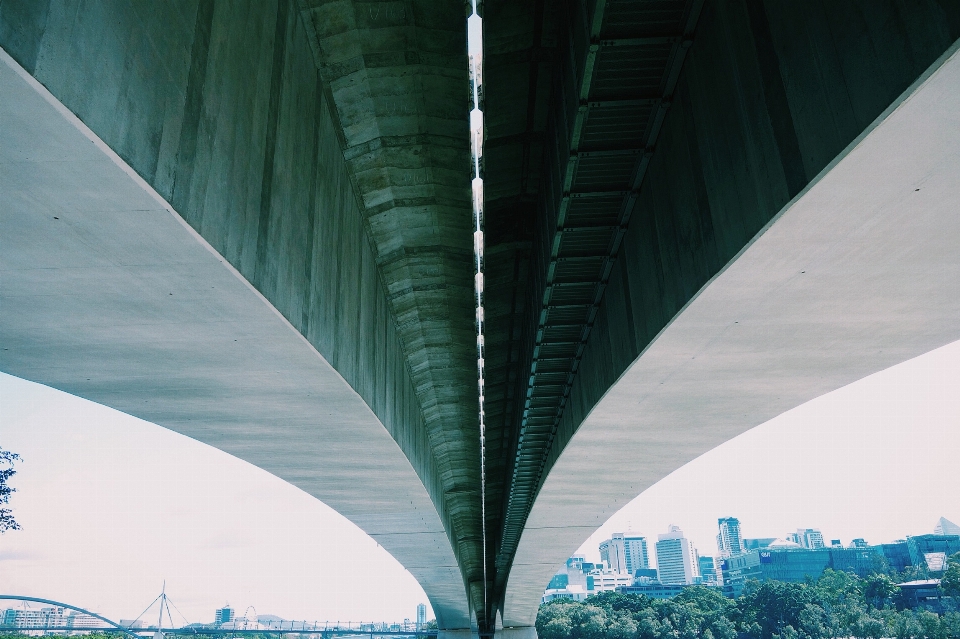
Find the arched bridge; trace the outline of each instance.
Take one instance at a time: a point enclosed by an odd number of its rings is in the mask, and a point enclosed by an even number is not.
[[[168,2],[3,0],[0,4],[0,369],[99,402],[221,448],[284,478],[335,508],[371,535],[415,575],[429,595],[442,635],[499,633],[531,636],[539,597],[554,569],[607,517],[666,474],[724,441],[809,399],[960,338],[960,120],[960,4],[944,1],[850,0],[801,4],[770,0],[488,0],[484,1],[484,314],[476,312],[465,5],[433,0],[305,0]],[[484,362],[485,464],[481,469],[477,357]],[[478,351],[476,322],[484,324],[485,342]]]

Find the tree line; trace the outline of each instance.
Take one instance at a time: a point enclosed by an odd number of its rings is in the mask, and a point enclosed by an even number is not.
[[[888,574],[874,574],[862,579],[853,574],[827,569],[819,579],[800,583],[749,581],[738,599],[727,598],[714,588],[691,585],[673,599],[659,600],[640,595],[603,592],[584,601],[556,600],[540,606],[536,624],[539,639],[833,639],[853,637],[860,639],[960,639],[960,613],[955,602],[960,602],[960,557],[959,553],[951,557],[941,583],[943,614],[920,608],[912,609],[908,600]]]

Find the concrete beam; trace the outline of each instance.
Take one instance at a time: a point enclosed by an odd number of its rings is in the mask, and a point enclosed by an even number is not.
[[[465,220],[450,211],[450,228],[464,228],[466,286],[431,261],[413,226],[397,232],[399,260],[413,281],[392,278],[366,206],[358,207],[354,165],[344,161],[339,113],[317,68],[310,27],[292,2],[87,3],[82,12],[62,1],[0,3],[0,44],[67,109],[46,108],[7,73],[4,94],[4,295],[3,337],[2,370],[100,402],[210,443],[277,474],[331,505],[373,535],[421,581],[443,628],[470,628],[471,621],[459,556],[478,545],[469,532],[480,517],[470,509],[472,494],[455,488],[471,482],[477,455],[455,465],[457,451],[468,445],[477,450],[465,416],[434,396],[462,392],[451,382],[474,371],[468,172],[464,174]],[[435,315],[441,313],[446,290],[465,292],[467,303],[449,308],[452,320],[438,326],[417,312],[417,292],[423,288]],[[469,357],[432,359],[438,341],[465,341]],[[79,120],[96,134],[100,150],[76,132]],[[131,170],[126,174],[102,154],[114,151]],[[431,153],[429,134],[410,154]],[[436,434],[437,414],[446,419],[451,432]],[[466,328],[450,331],[461,309]],[[436,383],[436,366],[449,372]],[[470,161],[464,132],[464,166]]]
[[[545,584],[581,541],[629,501],[675,469],[733,437],[811,399],[960,338],[960,255],[956,250],[960,221],[955,212],[960,198],[960,42],[938,60],[775,216],[750,243],[696,294],[589,409],[583,422],[565,421],[567,443],[554,449],[555,461],[529,517],[509,579],[504,606],[504,624],[533,624]],[[651,302],[641,278],[641,265],[655,253],[646,243],[657,241],[655,229],[639,223],[629,230],[635,241],[626,245],[598,321],[597,334],[573,393],[583,403],[600,370],[609,370],[611,356],[632,342],[644,304]]]
[[[473,237],[468,118],[468,72],[464,5],[429,0],[368,2],[300,0],[299,4],[320,71],[336,111],[348,170],[357,190],[361,208],[421,406],[426,433],[437,462],[437,498],[474,610],[483,609],[482,592],[468,586],[483,580],[482,524],[480,515],[479,418],[473,265]]]

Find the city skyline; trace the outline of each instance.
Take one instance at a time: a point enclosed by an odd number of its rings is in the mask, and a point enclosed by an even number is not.
[[[740,544],[735,552],[725,553],[721,541],[723,528],[716,538],[717,547],[711,549],[698,547],[693,540],[688,539],[698,558],[720,559],[722,560],[754,550],[769,547],[772,543],[776,548],[792,547],[811,550],[837,547],[834,541],[840,541],[841,548],[865,548],[871,545],[887,544],[905,541],[910,538],[928,535],[960,535],[960,527],[942,516],[931,530],[907,535],[901,538],[878,540],[866,540],[862,537],[850,538],[846,544],[841,540],[824,538],[820,529],[799,528],[794,532],[772,537],[766,536],[742,536]],[[614,559],[610,559],[605,552],[605,546],[614,546],[610,542],[622,541],[627,538],[647,544],[647,537],[633,531],[613,532],[611,538],[600,542],[598,548],[601,562],[608,571],[634,573],[624,561],[618,562]],[[682,529],[675,525],[670,525],[667,534],[658,534],[658,542],[674,533],[683,534]],[[650,555],[656,559],[637,567],[660,569],[658,556],[655,552]],[[727,517],[718,519],[718,526],[722,526],[730,520],[737,521],[735,517]],[[584,556],[579,551],[573,556]]]
[[[742,522],[740,528],[742,545],[749,541],[775,540],[796,543],[797,547],[810,549],[831,547],[831,541],[836,540],[817,528],[798,528],[782,534],[768,535],[766,530],[758,534],[743,534]],[[941,516],[926,530],[918,529],[899,537],[880,539],[866,539],[861,536],[840,539],[842,547],[860,547],[866,544],[874,545],[903,541],[910,537],[932,534],[960,534],[953,529],[942,533],[941,521],[945,521],[955,527],[960,528],[946,517]],[[719,558],[723,559],[750,550],[749,546],[741,545],[741,550],[725,557],[719,543],[720,534],[716,534],[712,544],[704,546],[698,545],[695,540],[688,537],[699,557]],[[595,561],[606,562],[609,570],[616,570],[616,564],[610,563],[604,555],[603,545],[615,537],[623,538],[642,539],[649,545],[650,537],[632,529],[609,533],[610,539],[599,542]],[[805,545],[803,541],[795,541],[802,532],[820,534],[821,544]],[[573,556],[584,556],[586,561],[590,561],[594,553],[589,553],[586,542]],[[645,567],[659,569],[655,552],[650,552],[650,560]],[[719,518],[718,524],[723,521],[738,518],[734,517]],[[668,529],[682,529],[674,524],[669,524]],[[657,533],[657,537],[662,537],[663,533]],[[591,539],[597,536],[596,532]],[[609,528],[605,525],[603,529]]]

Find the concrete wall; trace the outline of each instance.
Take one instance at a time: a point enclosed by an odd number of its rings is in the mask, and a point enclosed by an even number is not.
[[[80,2],[1,0],[0,5],[0,44],[160,193],[218,251],[290,321],[363,398],[402,449],[432,497],[448,530],[434,454],[427,441],[420,407],[353,187],[347,172],[331,110],[298,9],[293,2],[232,2],[192,1],[148,3],[107,0]],[[465,619],[449,619],[454,627],[464,627]],[[434,601],[441,624],[443,611]]]
[[[618,258],[548,461],[551,467],[596,402],[680,311],[765,225],[960,36],[960,4],[948,2],[857,1],[804,4],[756,0],[716,0],[705,4],[696,35]]]

